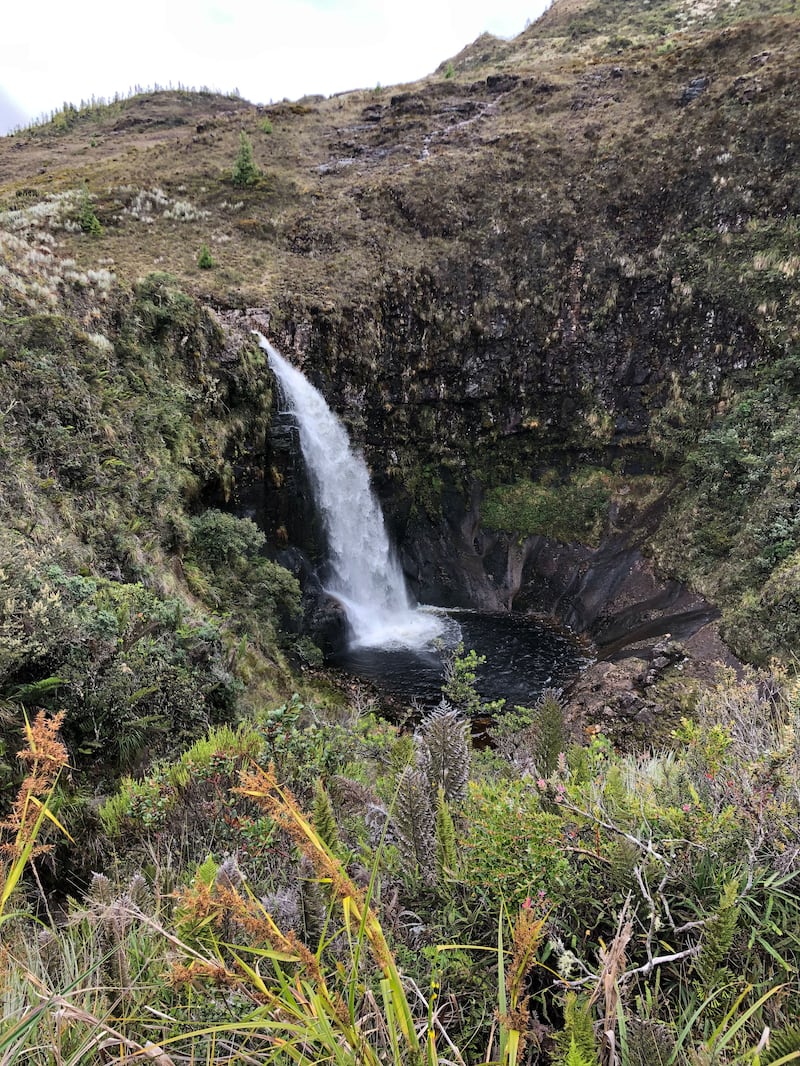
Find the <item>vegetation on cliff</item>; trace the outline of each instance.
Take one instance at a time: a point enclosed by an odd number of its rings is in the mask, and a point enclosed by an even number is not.
[[[248,520],[200,508],[230,495],[234,463],[263,447],[271,397],[258,345],[225,334],[214,314],[180,290],[167,274],[151,274],[127,291],[107,274],[94,281],[39,253],[49,274],[43,282],[32,245],[19,236],[0,326],[0,409],[2,413],[0,493],[0,696],[7,704],[58,707],[68,712],[66,736],[77,769],[112,775],[194,739],[212,723],[232,720],[255,700],[280,691],[288,674],[277,640],[276,624],[297,610],[299,595],[293,577],[260,555],[265,536]],[[15,720],[3,722],[2,777],[12,776]]]

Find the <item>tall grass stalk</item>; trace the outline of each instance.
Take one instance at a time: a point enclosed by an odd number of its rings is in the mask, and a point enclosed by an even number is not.
[[[67,763],[67,750],[57,735],[64,715],[59,713],[49,720],[41,710],[31,723],[25,714],[24,729],[27,745],[20,750],[17,757],[27,770],[10,814],[0,825],[12,837],[0,844],[0,850],[10,861],[0,866],[0,925],[9,918],[6,907],[28,864],[35,855],[47,850],[49,846],[39,844],[38,839],[46,821],[52,822],[66,837],[71,838],[49,807],[61,770]]]

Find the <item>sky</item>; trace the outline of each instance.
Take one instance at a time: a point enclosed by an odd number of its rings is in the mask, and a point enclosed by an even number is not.
[[[417,80],[486,31],[506,38],[518,34],[547,7],[547,0],[156,0],[139,0],[134,4],[118,4],[110,0],[37,0],[36,5],[16,2],[4,5],[0,42],[0,133],[59,107],[64,103],[127,92],[133,86],[181,84],[229,91],[237,88],[243,97],[260,103]]]

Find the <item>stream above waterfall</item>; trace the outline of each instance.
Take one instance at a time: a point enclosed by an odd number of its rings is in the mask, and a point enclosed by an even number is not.
[[[541,618],[509,613],[489,613],[465,609],[449,610],[428,609],[446,619],[450,626],[458,624],[464,648],[486,656],[486,662],[478,671],[476,689],[484,700],[506,699],[508,707],[532,705],[546,688],[562,688],[570,682],[590,659],[586,647],[568,632]],[[429,646],[418,650],[408,648],[350,647],[330,657],[331,663],[346,672],[370,682],[382,693],[409,704],[414,700],[428,708],[440,701],[447,650]]]

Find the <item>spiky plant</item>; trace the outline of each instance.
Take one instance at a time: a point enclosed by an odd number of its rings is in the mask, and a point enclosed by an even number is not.
[[[338,853],[340,846],[338,828],[330,798],[321,780],[317,779],[315,784],[314,801],[312,816],[312,821],[316,831],[332,852]]]
[[[471,756],[471,748],[469,734],[469,724],[459,711],[443,699],[421,724],[418,741],[427,751],[429,758],[429,772],[430,786],[434,796],[440,787],[448,803],[461,802],[466,796]]]
[[[536,754],[537,767],[540,774],[547,778],[556,768],[559,753],[564,749],[564,711],[561,699],[561,689],[549,688],[543,691],[535,706]]]
[[[458,860],[455,828],[443,789],[440,786],[437,796],[435,830],[436,844],[436,863],[437,881],[441,885],[452,879],[457,868]]]
[[[132,983],[126,941],[129,930],[137,914],[148,905],[150,893],[142,874],[136,874],[126,888],[121,890],[104,874],[93,873],[85,904],[87,914],[103,956],[103,969],[111,985],[117,988],[121,998],[131,995]]]
[[[389,817],[388,810],[375,791],[360,783],[342,775],[336,775],[328,781],[329,795],[340,817],[357,815],[363,818],[373,844],[377,845],[382,837]]]
[[[436,870],[435,861],[435,819],[431,801],[429,780],[425,770],[415,766],[407,766],[399,779],[393,813],[393,821],[399,845],[404,858],[418,869],[424,881],[429,884],[434,883]]]
[[[318,943],[323,931],[326,917],[327,902],[324,891],[308,858],[304,856],[301,860],[299,871],[299,903],[301,911],[302,925],[305,943]]]
[[[626,1023],[628,1066],[664,1066],[673,1059],[676,1043],[674,1031],[667,1024],[649,1019],[630,1017]]]

